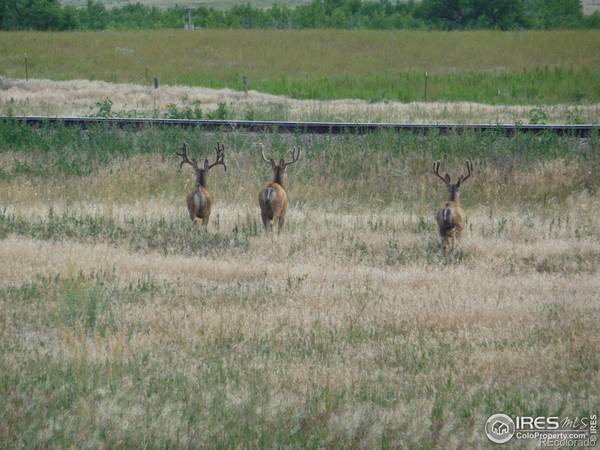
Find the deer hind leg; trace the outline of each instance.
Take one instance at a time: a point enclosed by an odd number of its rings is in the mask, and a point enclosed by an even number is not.
[[[450,239],[448,236],[444,236],[442,239],[441,243],[441,247],[443,255],[446,255],[450,246]]]
[[[279,222],[280,218],[280,216],[276,214],[273,214],[273,217],[269,219],[269,230],[271,237],[272,242],[274,239],[275,228],[275,224]]]
[[[285,216],[280,216],[278,220],[278,234],[280,234],[283,232],[285,223]]]
[[[449,244],[449,234],[448,230],[444,227],[440,226],[439,229],[439,237],[440,235],[442,254],[446,255]]]
[[[194,217],[196,218],[193,218],[193,223],[196,228],[200,231],[202,230],[202,219],[198,217]]]
[[[191,222],[195,222],[197,217],[196,215],[196,211],[194,207],[188,204],[188,210],[190,218],[193,221]]]
[[[462,233],[462,228],[458,226],[455,226],[451,231],[451,244],[453,248],[457,243]]]
[[[261,216],[265,232],[265,233],[267,236],[270,232],[269,226],[271,223],[270,219],[268,218],[267,214],[263,213],[262,212]]]
[[[207,231],[208,226],[209,218],[208,216],[201,218],[201,228],[203,231]]]
[[[274,227],[275,222],[275,218],[269,220],[269,226],[271,238],[272,241],[274,241],[274,231],[275,225]]]
[[[461,233],[459,229],[456,227],[446,231],[445,235],[443,239],[443,249],[445,256],[449,248],[453,250],[457,246],[459,239]]]

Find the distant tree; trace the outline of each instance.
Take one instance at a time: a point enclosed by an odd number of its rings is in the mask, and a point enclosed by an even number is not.
[[[76,8],[71,6],[64,6],[62,13],[62,30],[74,30],[79,28],[80,26],[79,20],[79,16],[78,12]]]
[[[41,30],[60,30],[62,23],[62,13],[61,6],[57,0],[27,0],[25,7],[27,11],[24,15],[25,19],[24,27]]]
[[[313,0],[311,3],[297,6],[292,13],[294,24],[299,28],[322,28],[325,24],[326,10],[322,0]]]
[[[84,29],[95,30],[100,30],[105,29],[108,23],[108,14],[103,4],[98,1],[91,0],[87,0],[86,8],[82,12],[80,19],[81,24]]]
[[[196,26],[212,28],[289,28],[400,29],[407,28],[436,29],[486,29],[543,28],[576,28],[581,27],[600,28],[600,12],[584,18],[580,0],[407,0],[311,0],[292,9],[276,4],[269,8],[261,9],[248,3],[235,6],[225,11],[204,7],[198,7],[192,10],[192,20]],[[137,3],[107,10],[99,0],[88,0],[85,7],[77,9],[70,6],[61,6],[58,0],[0,0],[0,29],[24,29],[57,30],[80,29],[99,30],[107,28],[120,29],[182,28],[187,16],[187,9],[179,5],[162,10]]]
[[[528,14],[531,26],[535,28],[576,28],[582,26],[584,21],[581,0],[530,0],[527,4]]]
[[[499,28],[503,30],[522,27],[526,25],[522,0],[470,0],[467,12],[467,23],[471,26],[475,25],[478,28]]]
[[[108,21],[111,27],[125,29],[148,29],[161,27],[162,17],[162,13],[157,7],[144,5],[137,3],[126,5],[120,8],[114,8],[107,11]]]
[[[0,0],[0,29],[5,30],[9,30],[18,28],[19,20],[19,15],[14,1],[10,0]]]
[[[447,29],[468,28],[494,28],[507,29],[521,27],[526,25],[522,0],[424,0],[417,9],[416,15],[437,28]]]
[[[58,30],[73,29],[78,26],[77,13],[76,9],[72,7],[62,7],[57,0],[0,0],[0,29],[8,30],[15,29]]]
[[[465,24],[464,4],[466,0],[423,0],[416,13],[418,17],[429,23],[436,28],[449,29],[462,28]]]
[[[270,19],[270,28],[277,28],[281,29],[293,27],[292,15],[290,9],[284,5],[274,4],[270,9],[269,13]]]
[[[587,28],[600,29],[600,11],[596,11],[590,15],[586,17],[584,23]]]

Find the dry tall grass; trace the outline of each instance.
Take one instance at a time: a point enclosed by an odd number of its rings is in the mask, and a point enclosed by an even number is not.
[[[341,179],[328,156],[345,142],[324,139],[321,154],[310,153],[289,171],[290,207],[287,232],[272,243],[256,228],[259,218],[256,191],[269,174],[256,153],[228,148],[228,176],[211,176],[208,183],[216,202],[208,234],[198,235],[186,214],[185,196],[193,175],[175,170],[175,159],[140,154],[112,159],[87,175],[42,177],[14,174],[19,163],[54,164],[42,150],[31,153],[4,151],[0,164],[6,176],[0,180],[0,265],[0,396],[0,443],[11,448],[71,447],[286,448],[480,448],[489,446],[482,428],[490,413],[582,415],[597,411],[599,405],[600,227],[597,167],[577,158],[541,156],[521,165],[483,155],[462,193],[469,223],[462,244],[446,257],[439,249],[432,213],[444,198],[443,188],[429,172],[429,155],[376,152],[352,178]],[[458,170],[460,161],[450,155],[447,164]],[[251,144],[236,135],[230,143]],[[585,151],[573,140],[573,151]]]
[[[220,103],[224,103],[233,118],[246,119],[251,113],[254,118],[280,120],[314,120],[376,122],[461,123],[528,123],[536,118],[535,111],[544,113],[546,123],[600,123],[600,105],[492,105],[464,102],[413,102],[409,103],[393,102],[369,102],[361,100],[299,100],[252,91],[247,94],[229,89],[215,89],[180,86],[162,86],[158,91],[151,87],[140,85],[110,83],[98,81],[76,80],[66,81],[5,79],[0,82],[0,114],[61,116],[78,115],[85,116],[99,114],[100,104],[108,99],[112,102],[112,114],[123,116],[134,114],[145,116],[168,115],[170,105],[176,105],[179,110],[198,108],[205,112],[215,111]]]

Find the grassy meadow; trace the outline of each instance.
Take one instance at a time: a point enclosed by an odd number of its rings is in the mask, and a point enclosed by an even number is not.
[[[600,408],[599,300],[600,284],[600,137],[584,140],[552,135],[504,137],[494,133],[422,137],[406,134],[379,133],[367,136],[304,136],[201,133],[191,130],[154,129],[135,132],[100,127],[87,131],[58,127],[38,130],[1,122],[0,127],[0,353],[0,447],[9,448],[435,448],[490,448],[482,428],[491,413],[583,416]],[[270,177],[270,169],[259,157],[260,140],[276,155],[283,155],[293,143],[303,146],[301,160],[289,169],[288,189],[290,201],[286,232],[271,242],[260,230],[257,191]],[[440,250],[432,213],[446,199],[443,185],[430,173],[432,160],[442,159],[443,169],[458,175],[466,158],[474,160],[475,172],[461,192],[469,223],[462,243],[444,256]],[[188,167],[179,170],[173,153],[185,139],[196,156],[212,155],[215,142],[225,143],[228,172],[216,169],[207,180],[215,201],[209,231],[200,234],[190,222],[184,204],[194,178]]]
[[[0,76],[24,79],[24,56],[28,55],[29,77],[59,80],[82,79],[147,84],[156,76],[162,84],[243,89],[242,78],[246,74],[253,90],[300,99],[334,99],[351,98],[372,101],[468,101],[493,104],[588,104],[600,100],[600,31],[461,32],[359,31],[310,30],[303,31],[247,30],[199,30],[194,32],[176,31],[74,33],[8,32],[0,33]],[[425,95],[425,71],[428,75]]]

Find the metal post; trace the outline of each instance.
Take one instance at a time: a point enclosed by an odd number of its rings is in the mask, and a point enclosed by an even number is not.
[[[155,77],[154,80],[154,88],[157,89],[159,88],[159,81],[157,77]]]
[[[424,101],[427,102],[427,94],[428,76],[428,72],[426,71],[424,75]]]
[[[248,80],[247,76],[244,75],[243,78],[243,86],[244,92],[247,97],[248,94]]]
[[[188,6],[187,10],[187,14],[186,23],[184,28],[187,30],[194,30],[195,27],[194,26],[192,20],[192,8]]]
[[[27,55],[25,55],[25,59],[24,63],[25,67],[25,76],[27,82],[28,80],[28,59]]]

